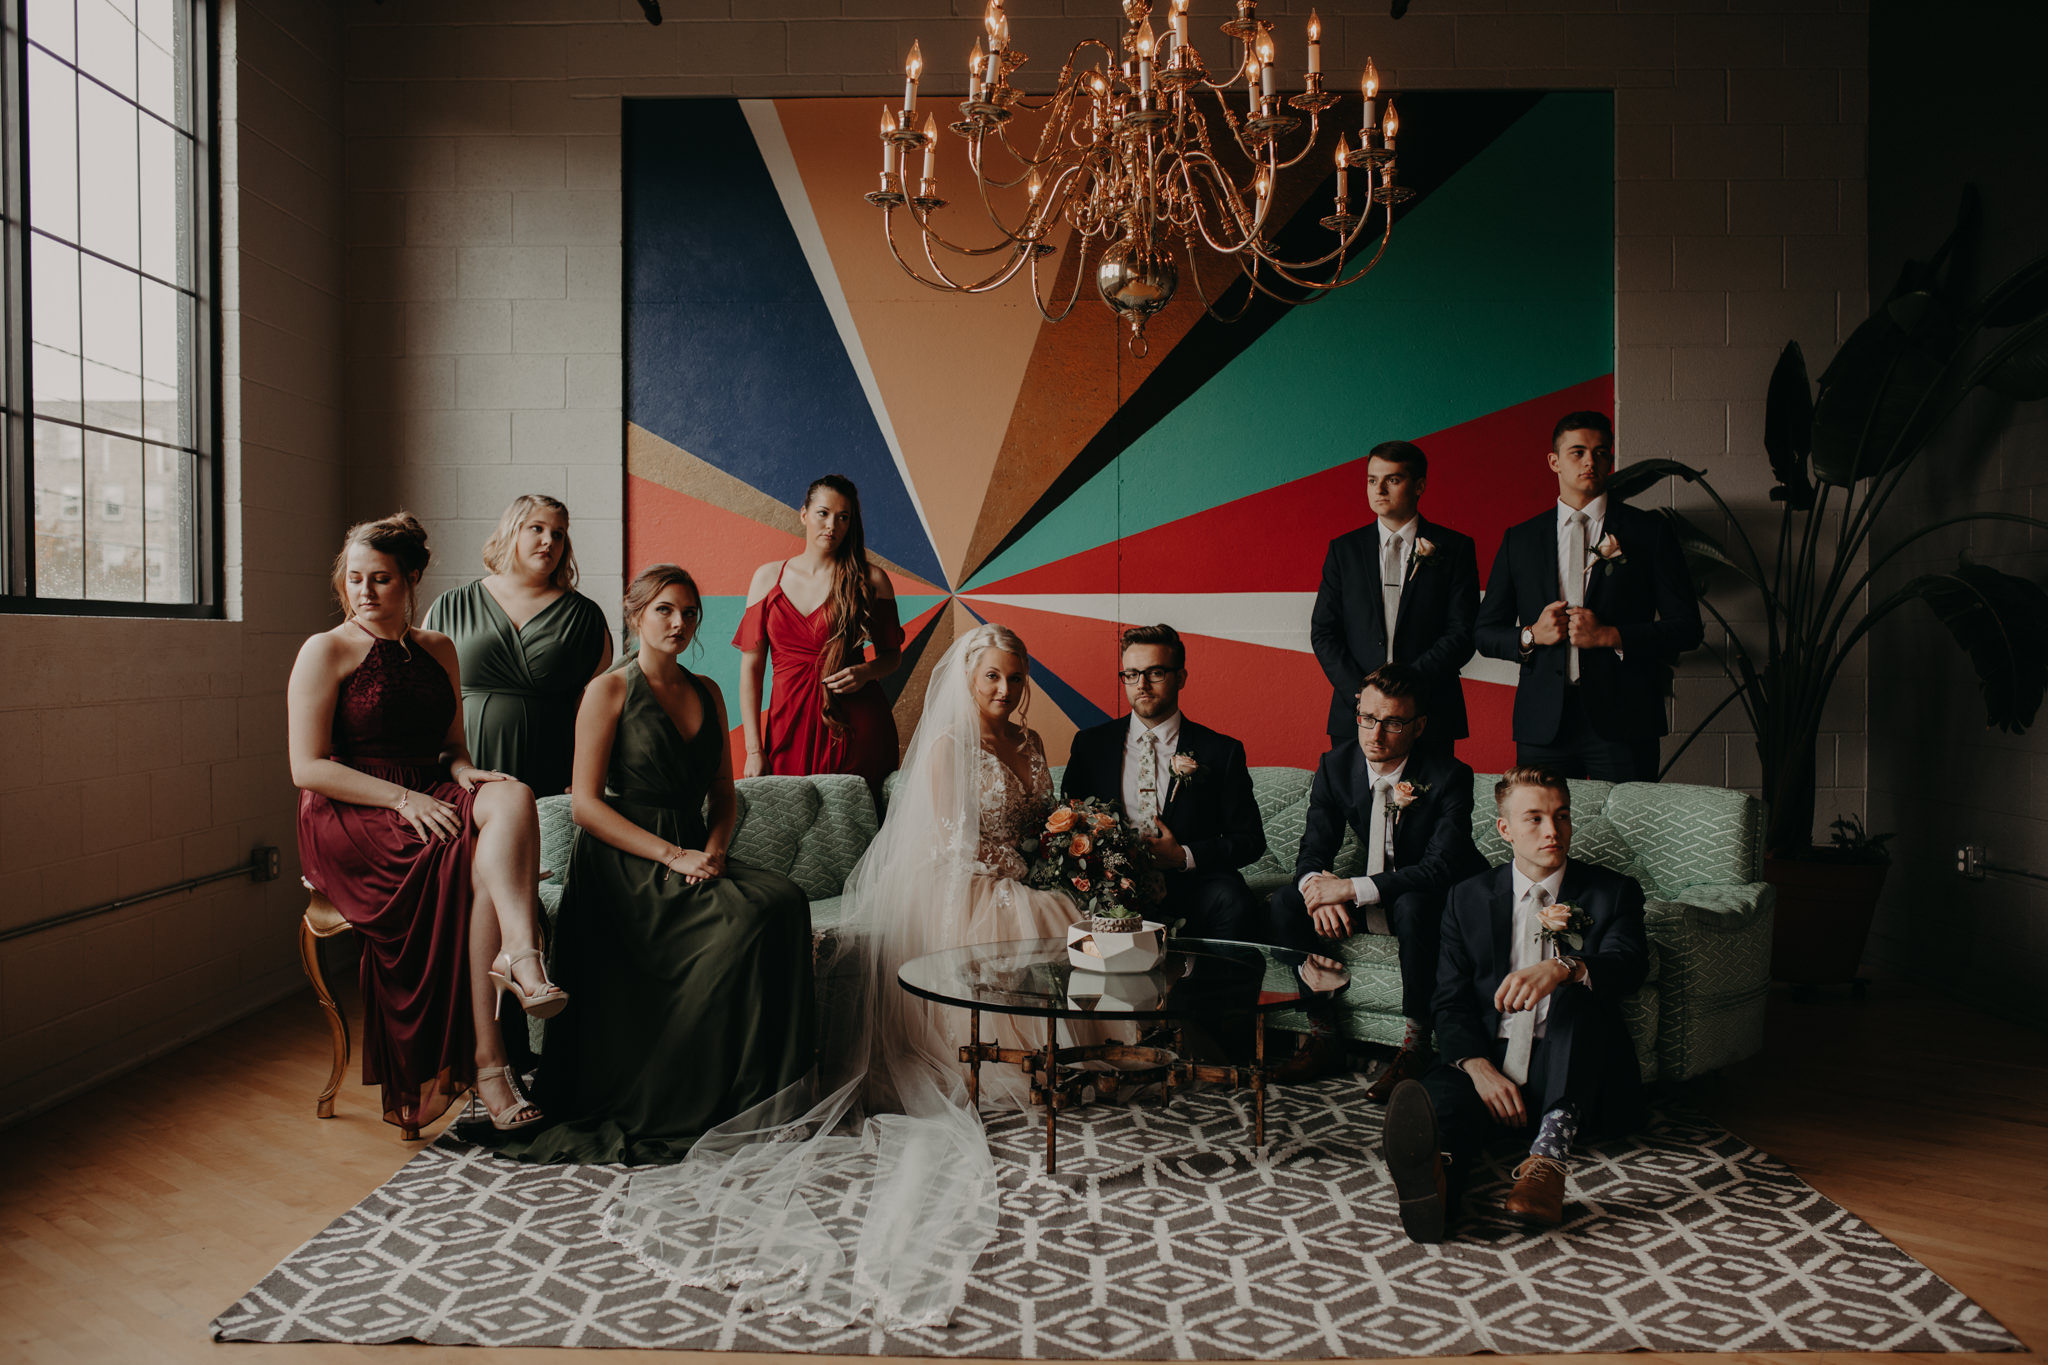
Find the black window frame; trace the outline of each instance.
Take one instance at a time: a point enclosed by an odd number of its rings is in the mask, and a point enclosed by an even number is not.
[[[222,341],[219,53],[218,0],[178,0],[188,6],[193,42],[188,58],[193,100],[193,274],[196,303],[192,317],[194,498],[190,551],[194,575],[194,601],[174,603],[39,596],[35,590],[35,515],[32,314],[27,247],[33,210],[28,188],[30,128],[26,79],[28,34],[24,25],[25,0],[0,0],[5,33],[0,35],[0,241],[0,285],[4,285],[6,333],[0,345],[0,423],[4,423],[4,459],[0,459],[0,613],[181,619],[225,618],[224,346]]]

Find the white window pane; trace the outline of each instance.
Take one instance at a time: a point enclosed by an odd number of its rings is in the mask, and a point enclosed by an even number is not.
[[[180,51],[178,15],[185,6],[185,0],[138,0],[136,8],[137,25],[140,31],[138,90],[140,103],[174,123],[181,122],[180,63],[175,55]]]
[[[141,142],[140,191],[141,244],[140,265],[144,271],[165,280],[182,282],[179,261],[184,214],[180,211],[180,155],[184,139],[166,125],[146,115],[139,120]]]
[[[83,506],[84,478],[79,431],[73,428],[38,422],[34,433],[34,473],[42,509],[52,515],[37,521],[35,539],[36,592],[39,596],[76,599],[84,596],[84,528]]]
[[[102,514],[90,519],[85,559],[86,597],[97,600],[143,600],[145,574],[143,522],[139,507],[130,505],[125,491],[141,486],[142,447],[134,441],[87,432],[84,438],[84,458],[88,505],[97,510],[118,505],[119,515],[109,520]]]
[[[148,450],[143,538],[147,556],[162,567],[146,571],[146,599],[153,602],[190,602],[196,599],[196,582],[193,559],[193,510],[196,504],[193,459],[183,452],[154,447]]]
[[[139,278],[132,273],[88,256],[81,259],[84,403],[86,424],[140,434],[142,413],[141,402],[142,335]]]
[[[138,264],[138,224],[137,109],[89,82],[80,82],[80,138],[83,167],[89,168],[81,182],[81,245],[126,264]]]
[[[136,93],[136,34],[131,5],[124,0],[79,0],[79,68],[131,99]]]
[[[30,220],[48,231],[74,242],[78,236],[78,160],[75,75],[58,60],[31,49],[28,57]]]
[[[78,253],[72,248],[37,235],[30,238],[33,391],[35,409],[41,414],[77,420],[81,397]]]
[[[167,286],[146,280],[142,284],[144,437],[183,444],[190,440],[189,404],[183,398],[193,388],[188,380],[189,334],[188,300]]]
[[[26,0],[26,36],[32,41],[67,59],[74,54],[75,8],[72,0]]]

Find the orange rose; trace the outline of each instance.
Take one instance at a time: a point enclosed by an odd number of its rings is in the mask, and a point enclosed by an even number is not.
[[[1538,913],[1539,922],[1542,928],[1554,933],[1561,933],[1569,928],[1572,914],[1572,907],[1568,904],[1559,904],[1553,903],[1542,908]]]
[[[1077,833],[1071,839],[1068,846],[1068,852],[1072,855],[1077,857],[1084,856],[1092,850],[1093,842],[1089,835],[1082,833]]]
[[[1107,832],[1116,824],[1116,816],[1108,812],[1098,812],[1095,816],[1093,822],[1095,829],[1099,832]]]
[[[1073,828],[1078,818],[1077,812],[1070,807],[1063,806],[1054,810],[1047,820],[1045,829],[1051,833],[1061,833]]]

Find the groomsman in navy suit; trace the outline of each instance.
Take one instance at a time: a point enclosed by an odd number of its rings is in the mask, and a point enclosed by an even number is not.
[[[1367,496],[1376,521],[1330,542],[1311,620],[1311,644],[1333,690],[1326,727],[1334,749],[1354,738],[1353,707],[1359,680],[1386,662],[1403,662],[1420,672],[1428,688],[1426,712],[1431,718],[1425,748],[1450,753],[1454,742],[1470,735],[1459,672],[1472,656],[1480,592],[1473,539],[1421,516],[1418,507],[1427,482],[1428,458],[1420,447],[1405,441],[1389,441],[1372,448],[1367,461]]]
[[[1472,842],[1473,772],[1447,752],[1419,747],[1433,721],[1425,711],[1426,684],[1416,668],[1392,662],[1367,675],[1355,698],[1355,738],[1323,754],[1313,783],[1293,885],[1274,893],[1269,904],[1274,943],[1309,953],[1328,953],[1331,943],[1361,933],[1397,936],[1406,1032],[1399,1052],[1367,1091],[1368,1101],[1383,1102],[1400,1081],[1420,1077],[1425,1071],[1437,977],[1439,929],[1445,896],[1454,883],[1486,866]],[[1327,1018],[1318,1018],[1308,1044],[1283,1071],[1282,1080],[1310,1079],[1330,1069],[1343,1046]],[[1342,879],[1331,873],[1348,824],[1366,851],[1366,875]]]
[[[1129,717],[1081,730],[1074,739],[1062,786],[1064,798],[1093,797],[1117,803],[1140,835],[1167,885],[1161,919],[1186,919],[1185,932],[1192,936],[1247,941],[1261,939],[1258,906],[1239,869],[1258,860],[1267,848],[1262,818],[1253,793],[1244,744],[1184,717],[1177,702],[1187,678],[1185,645],[1173,627],[1164,624],[1128,628],[1121,637],[1120,674],[1131,709]]]
[[[1703,642],[1703,625],[1681,549],[1665,518],[1609,500],[1605,491],[1614,468],[1612,425],[1604,414],[1581,410],[1559,420],[1548,459],[1560,488],[1557,504],[1505,533],[1478,616],[1477,641],[1481,654],[1521,664],[1512,720],[1518,764],[1545,764],[1568,776],[1614,781],[1656,781],[1674,660]]]
[[[1514,852],[1511,862],[1455,885],[1445,906],[1434,1016],[1440,1058],[1421,1081],[1405,1081],[1390,1096],[1384,1130],[1385,1154],[1406,1232],[1416,1242],[1440,1242],[1476,1152],[1497,1134],[1530,1144],[1504,1208],[1524,1221],[1553,1227],[1562,1221],[1566,1171],[1578,1135],[1614,1136],[1640,1124],[1644,1111],[1635,1054],[1620,1008],[1648,974],[1643,891],[1634,879],[1569,857],[1573,829],[1566,779],[1546,767],[1516,767],[1496,784],[1497,827]]]

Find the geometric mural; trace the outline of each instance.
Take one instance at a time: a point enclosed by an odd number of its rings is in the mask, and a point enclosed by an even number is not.
[[[702,651],[690,662],[734,692],[739,658],[730,645],[754,566],[800,550],[794,510],[811,478],[838,471],[860,485],[870,552],[892,574],[907,635],[905,664],[887,683],[907,740],[930,665],[960,629],[990,618],[1013,625],[1033,649],[1032,723],[1061,762],[1075,729],[1123,713],[1114,640],[1123,624],[1168,620],[1189,640],[1188,713],[1245,740],[1252,763],[1310,766],[1323,748],[1328,686],[1309,648],[1309,615],[1328,540],[1370,520],[1363,489],[1365,451],[1383,439],[1419,440],[1432,457],[1426,513],[1476,538],[1483,582],[1502,531],[1556,496],[1542,458],[1554,418],[1571,408],[1613,409],[1613,98],[1603,93],[1418,92],[1404,95],[1403,181],[1418,193],[1396,216],[1392,244],[1371,277],[1303,308],[1254,299],[1234,324],[1207,316],[1191,280],[1148,328],[1149,355],[1135,359],[1089,285],[1065,322],[1045,323],[1019,279],[990,295],[946,295],[910,281],[886,249],[878,211],[864,202],[878,160],[875,99],[624,101],[627,570],[664,559],[690,567],[706,596]],[[1513,667],[1475,658],[1464,677],[1473,733],[1458,752],[1482,771],[1509,762]],[[1335,189],[1297,168],[1275,213],[1278,244],[1315,242]],[[971,182],[962,140],[942,134],[938,179],[958,202]],[[1202,282],[1226,313],[1246,304],[1233,266],[1203,262]],[[1060,299],[1072,288],[1075,253],[1062,241],[1045,288]],[[1340,107],[1326,121],[1326,141],[1357,118]]]

